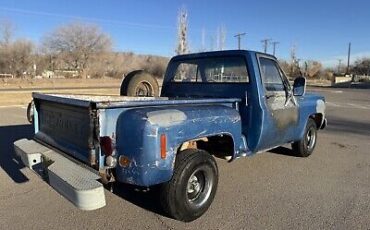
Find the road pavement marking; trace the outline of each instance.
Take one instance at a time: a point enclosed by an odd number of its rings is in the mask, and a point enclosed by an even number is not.
[[[327,102],[325,103],[329,106],[337,107],[341,107],[341,106],[332,102]]]
[[[24,105],[6,105],[4,106],[0,106],[0,108],[13,108],[15,107],[18,108],[16,107],[25,109],[28,108]]]
[[[311,92],[311,91],[314,92],[326,92],[331,93],[335,93],[339,94],[344,92],[341,90],[335,90],[326,88],[320,89],[316,88],[314,89],[309,89],[306,91]]]
[[[368,107],[356,104],[348,103],[347,104],[356,108],[365,109],[370,109]]]
[[[334,107],[348,108],[363,109],[369,110],[370,108],[370,107],[363,105],[356,104],[352,103],[340,103],[326,102],[327,106]]]

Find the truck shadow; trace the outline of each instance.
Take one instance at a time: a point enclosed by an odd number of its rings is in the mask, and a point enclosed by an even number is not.
[[[152,212],[166,217],[170,218],[167,213],[164,212],[161,206],[160,201],[160,190],[159,186],[157,186],[153,187],[148,190],[131,185],[127,184],[123,184],[117,183],[114,188],[114,189],[113,193],[118,196],[135,205]]]
[[[281,155],[289,156],[294,157],[298,157],[296,153],[290,148],[284,147],[285,146],[282,146],[275,148],[268,151],[270,153]]]
[[[19,170],[25,167],[19,158],[15,154],[13,146],[13,142],[19,139],[26,138],[31,139],[34,133],[32,125],[28,125],[3,126],[0,127],[0,166],[11,179],[16,183],[24,183],[30,180]],[[131,203],[145,209],[161,215],[163,216],[167,216],[163,211],[160,205],[159,196],[159,188],[155,187],[152,188],[148,191],[143,190],[128,184],[117,184],[114,189],[113,193],[121,198],[126,200]]]
[[[4,126],[0,127],[0,166],[8,175],[14,182],[19,183],[23,183],[28,181],[29,179],[19,170],[25,167],[24,166],[20,159],[17,158],[14,152],[13,142],[19,139],[26,138],[32,138],[33,134],[33,126],[29,124],[30,125],[24,125]]]

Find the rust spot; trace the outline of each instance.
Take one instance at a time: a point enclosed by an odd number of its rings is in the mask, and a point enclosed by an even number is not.
[[[278,130],[279,129],[283,129],[293,124],[296,124],[298,121],[298,109],[295,107],[291,107],[289,108],[274,110],[273,113],[273,117],[276,122]]]

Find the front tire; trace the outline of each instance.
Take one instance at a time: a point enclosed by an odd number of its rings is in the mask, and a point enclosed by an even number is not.
[[[292,146],[293,150],[298,156],[303,157],[307,157],[311,155],[316,145],[317,139],[317,127],[315,122],[313,119],[309,118],[309,119],[306,126],[305,131],[303,138],[303,139],[293,143]]]
[[[177,155],[173,177],[170,181],[162,185],[160,195],[162,208],[172,217],[178,220],[189,222],[198,218],[207,211],[211,204],[216,193],[218,182],[218,170],[216,162],[212,156],[208,153],[206,151],[194,149],[188,149],[181,152]]]

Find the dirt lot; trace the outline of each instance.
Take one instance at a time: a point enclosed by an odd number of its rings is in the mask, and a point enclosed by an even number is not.
[[[24,89],[47,88],[58,88],[65,87],[63,88],[74,87],[83,87],[112,86],[116,86],[121,83],[121,79],[104,78],[102,79],[8,79],[4,78],[0,80],[1,85],[0,86],[0,90],[13,89]]]
[[[119,88],[121,83],[121,79],[113,79],[106,78],[102,79],[0,79],[0,106],[15,105],[26,105],[31,99],[32,92],[43,92],[64,93],[87,94],[93,94],[116,95],[119,93]]]

